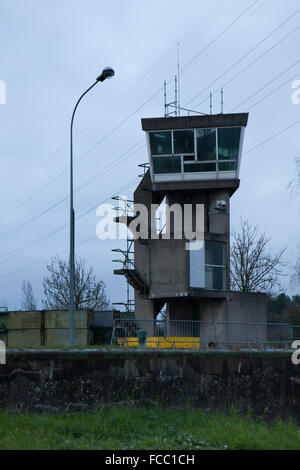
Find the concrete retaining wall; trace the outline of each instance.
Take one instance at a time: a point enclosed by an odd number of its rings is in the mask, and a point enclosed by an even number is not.
[[[212,410],[228,410],[231,405],[239,406],[244,412],[250,407],[257,413],[269,417],[292,415],[300,419],[300,367],[292,364],[290,352],[277,352],[264,353],[230,352],[142,351],[85,350],[76,352],[68,351],[7,351],[7,365],[0,365],[0,406],[36,410],[91,409],[102,403],[124,402],[130,400],[133,404],[151,406],[155,403],[177,406],[190,405]]]

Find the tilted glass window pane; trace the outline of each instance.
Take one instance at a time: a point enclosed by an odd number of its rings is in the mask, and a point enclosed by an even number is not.
[[[225,244],[221,242],[206,241],[205,244],[205,264],[208,265],[221,266],[225,266]]]
[[[191,164],[185,163],[184,166],[184,172],[188,173],[193,172],[215,172],[216,170],[216,163],[195,163],[197,164],[189,163]]]
[[[240,140],[241,132],[241,128],[237,127],[235,128],[218,128],[218,156],[219,160],[228,159],[238,159]]]
[[[218,164],[219,170],[220,171],[236,171],[237,167],[237,161],[233,162],[221,162]]]
[[[205,270],[206,280],[206,287],[207,289],[216,290],[226,290],[226,272],[225,268],[214,267],[210,267],[206,266]]]
[[[174,153],[177,154],[191,154],[195,152],[194,145],[194,130],[185,130],[183,131],[173,131],[174,145]]]
[[[209,160],[217,160],[216,151],[216,129],[197,129],[197,144],[198,160],[206,161]]]
[[[168,155],[172,154],[171,132],[172,131],[165,131],[163,132],[150,132],[149,134],[150,138],[150,142],[151,154],[154,155]]]
[[[171,156],[169,157],[153,157],[153,163],[154,173],[157,174],[165,174],[174,173],[176,174],[181,173],[181,157],[179,156]]]

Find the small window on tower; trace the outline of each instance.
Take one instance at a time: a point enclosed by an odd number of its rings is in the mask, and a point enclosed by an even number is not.
[[[181,172],[181,157],[177,156],[166,156],[168,157],[162,156],[164,157],[154,157],[153,160],[153,165],[154,173],[157,174],[180,174]]]
[[[192,154],[195,152],[194,145],[194,130],[183,130],[179,131],[175,131],[173,132],[174,144],[174,153],[177,154]]]
[[[197,129],[197,143],[198,161],[204,161],[215,160],[217,159],[216,150],[216,129]]]
[[[230,128],[218,128],[218,156],[219,160],[224,160],[238,159],[241,133],[241,128],[237,127]]]
[[[172,144],[171,131],[166,131],[162,132],[149,132],[150,142],[151,154],[154,155],[171,155],[172,153]]]
[[[206,288],[213,290],[226,290],[226,272],[225,249],[225,244],[221,242],[205,241],[205,268]]]

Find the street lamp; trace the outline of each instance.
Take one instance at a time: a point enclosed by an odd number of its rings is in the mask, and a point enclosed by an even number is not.
[[[103,82],[105,80],[113,77],[115,73],[111,67],[105,67],[94,83],[82,94],[76,104],[73,112],[71,121],[70,138],[70,292],[69,290],[70,298],[70,346],[75,346],[75,324],[74,318],[75,276],[75,214],[73,202],[73,127],[74,117],[78,106],[83,97],[99,82]]]

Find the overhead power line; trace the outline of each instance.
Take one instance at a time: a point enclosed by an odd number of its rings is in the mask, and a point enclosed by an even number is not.
[[[294,80],[300,76],[300,72],[299,72],[295,75],[292,76],[294,77],[291,77],[284,82],[273,90],[264,96],[258,101],[247,108],[248,112],[249,111],[272,95],[284,86],[289,83],[291,83],[292,80]]]
[[[198,53],[186,64],[180,69],[180,73],[182,73],[187,69],[210,47],[228,31],[235,24],[256,4],[257,4],[259,0],[256,0],[253,2],[239,15],[213,39],[209,42],[207,46],[206,46]]]
[[[22,253],[36,246],[47,239],[51,237],[60,231],[69,226],[70,224],[66,223],[52,231],[47,233],[40,237],[27,243],[26,244],[15,249],[7,253],[6,252],[7,257],[0,260],[0,264],[5,263],[10,260]],[[101,204],[112,198],[108,196],[108,198],[89,209],[85,212],[76,217],[76,221],[82,218],[97,208]],[[136,178],[114,194],[117,195],[135,183],[140,179]]]
[[[288,71],[297,65],[300,61],[300,59],[299,59],[296,61],[291,65],[282,71],[271,80],[264,85],[255,92],[249,96],[249,97],[242,101],[239,105],[235,106],[231,111],[230,109],[230,113],[234,111],[241,106],[258,94],[267,87],[274,82]]]
[[[142,138],[139,142],[124,152],[108,165],[101,170],[79,186],[79,187],[75,189],[74,193],[77,193],[93,182],[104,176],[118,165],[129,159],[133,155],[138,151],[142,149],[145,145],[139,146],[138,148],[134,148],[144,140]],[[12,236],[18,232],[18,231],[27,226],[52,210],[65,201],[69,199],[69,195],[67,195],[29,220],[23,223],[4,233],[0,234],[0,240],[2,241]],[[125,158],[122,159],[120,158],[126,154]],[[128,151],[130,153],[127,155]],[[129,151],[132,150],[132,152]]]
[[[275,138],[284,133],[295,126],[300,123],[300,119],[291,124],[287,127],[281,130],[275,134],[268,138],[262,142],[258,144],[243,154],[242,156],[244,156],[252,152],[258,148],[264,145]]]
[[[267,50],[262,54],[241,70],[228,80],[212,94],[214,95],[219,92],[219,91],[245,72],[247,70],[256,63],[262,58],[266,55],[294,33],[300,28],[300,23],[299,25],[287,34]],[[208,98],[206,98],[195,107],[198,107],[202,105]]]
[[[279,30],[299,13],[300,9],[299,9],[291,15],[282,22],[273,30],[248,51],[248,52],[241,57],[223,72],[215,79],[209,83],[209,84],[190,99],[184,106],[187,106],[217,82],[246,58],[255,50],[271,37]],[[299,26],[273,46],[266,52],[268,52],[296,30]],[[196,106],[196,107],[200,106],[203,102],[209,98],[207,98]],[[222,86],[224,87],[228,82]],[[261,57],[267,53],[264,53]],[[256,59],[254,63],[259,59]]]

